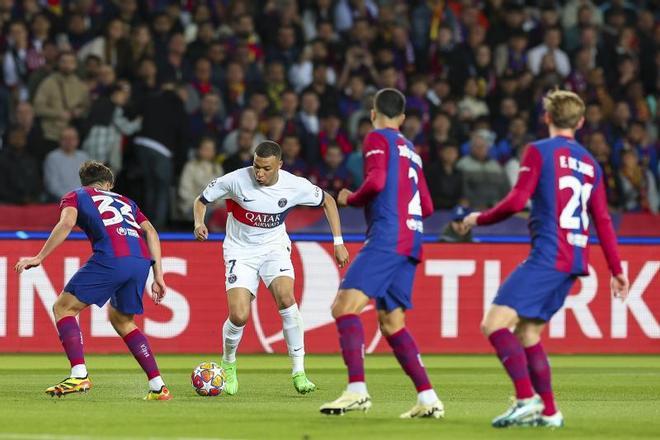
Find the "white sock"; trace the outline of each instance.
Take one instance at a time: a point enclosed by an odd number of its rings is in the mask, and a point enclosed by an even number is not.
[[[427,389],[429,390],[425,390],[418,393],[417,403],[421,405],[430,405],[434,403],[439,400],[439,399],[437,395],[433,389]]]
[[[304,324],[296,303],[285,309],[279,310],[282,320],[284,337],[288,348],[288,352],[292,362],[292,375],[304,370]]]
[[[364,382],[350,382],[347,387],[347,391],[355,393],[363,394],[367,394],[367,390],[366,383]]]
[[[73,366],[71,369],[71,377],[79,378],[83,378],[87,376],[88,374],[87,369],[85,364],[80,364]]]
[[[160,391],[161,389],[165,384],[161,376],[159,375],[149,380],[149,386],[150,390],[155,391]]]
[[[236,357],[235,355],[239,344],[243,334],[244,326],[236,326],[228,318],[223,325],[223,361],[232,363],[236,361]]]

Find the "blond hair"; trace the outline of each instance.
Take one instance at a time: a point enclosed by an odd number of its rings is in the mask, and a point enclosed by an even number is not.
[[[570,129],[576,129],[585,112],[585,105],[582,99],[575,93],[568,91],[556,89],[547,93],[543,100],[543,108],[550,116],[552,124],[557,128]]]

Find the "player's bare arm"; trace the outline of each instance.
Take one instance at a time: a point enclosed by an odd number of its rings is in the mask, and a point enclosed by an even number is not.
[[[205,241],[208,237],[208,230],[205,224],[204,219],[206,212],[206,205],[201,201],[199,196],[195,199],[193,208],[194,220],[194,232],[195,238],[199,241]]]
[[[339,213],[334,198],[327,193],[324,192],[324,199],[322,205],[334,239],[334,252],[335,258],[340,268],[342,268],[349,262],[349,255],[347,250],[343,243]],[[341,191],[349,191],[345,189]]]
[[[60,219],[52,231],[48,239],[39,253],[35,256],[27,258],[23,258],[16,264],[15,269],[18,274],[23,271],[40,265],[44,259],[66,239],[76,223],[77,219],[77,209],[73,207],[67,207],[62,210]]]
[[[151,288],[151,297],[155,304],[160,304],[162,301],[166,293],[166,285],[164,279],[162,266],[161,249],[159,237],[157,232],[153,225],[148,221],[144,221],[139,225],[145,233],[146,242],[154,262],[152,268],[154,279]]]

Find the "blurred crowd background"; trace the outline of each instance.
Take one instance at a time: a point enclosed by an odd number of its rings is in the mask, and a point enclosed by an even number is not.
[[[576,136],[594,155],[605,171],[608,201],[613,211],[657,212],[659,173],[658,111],[660,27],[658,1],[592,0],[538,1],[481,0],[266,0],[262,1],[184,0],[0,0],[0,55],[3,59],[0,92],[0,204],[56,203],[62,195],[79,185],[78,166],[89,158],[107,163],[117,175],[116,190],[136,200],[157,227],[175,227],[192,220],[192,201],[211,178],[251,164],[253,147],[265,138],[282,144],[284,169],[308,178],[334,195],[343,187],[358,188],[364,177],[360,143],[371,128],[369,111],[375,90],[395,86],[407,95],[407,117],[401,131],[414,143],[422,159],[436,209],[452,209],[459,205],[481,210],[498,202],[515,182],[521,156],[528,141],[548,135],[542,123],[541,97],[555,86],[575,91],[586,101],[586,123]]]

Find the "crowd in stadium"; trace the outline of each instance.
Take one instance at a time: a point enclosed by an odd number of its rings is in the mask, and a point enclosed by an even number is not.
[[[546,135],[541,112],[541,97],[556,86],[577,92],[586,102],[586,122],[576,135],[603,167],[611,210],[657,212],[660,207],[658,192],[659,171],[658,112],[660,24],[656,2],[615,0],[516,1],[502,0],[265,0],[259,1],[185,0],[0,0],[0,54],[2,58],[2,83],[0,87],[0,204],[54,203],[79,184],[78,167],[90,158],[108,164],[117,176],[116,189],[138,201],[154,225],[161,228],[173,220],[192,219],[192,201],[211,178],[251,164],[253,148],[265,138],[282,144],[284,169],[308,178],[332,194],[344,187],[357,188],[363,179],[361,140],[371,128],[369,116],[373,94],[379,88],[394,87],[406,92],[408,115],[401,131],[420,151],[436,209],[451,209],[459,203],[477,209],[491,206],[506,194],[518,175],[519,159],[529,141]]]

